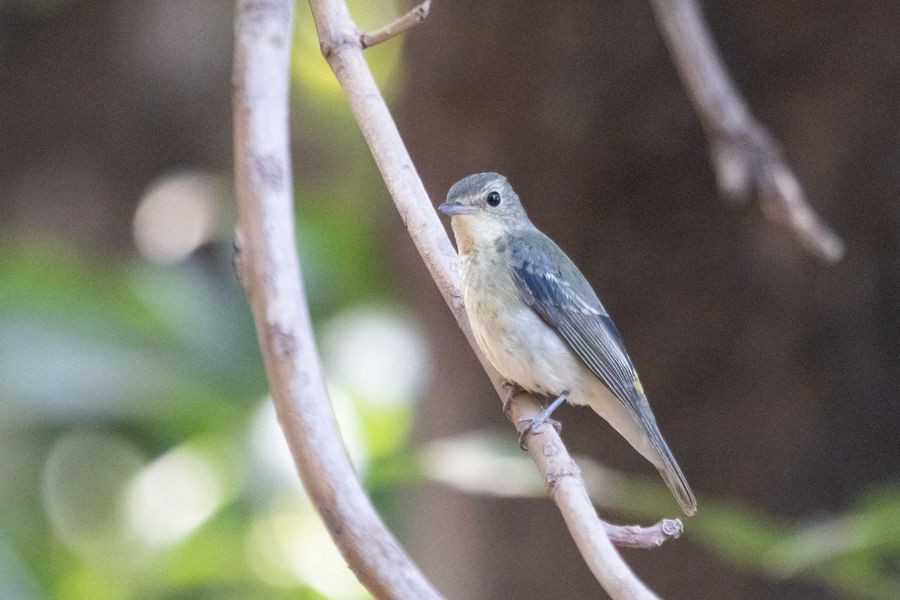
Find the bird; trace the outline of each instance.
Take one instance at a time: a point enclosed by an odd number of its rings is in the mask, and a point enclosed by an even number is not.
[[[559,246],[533,225],[507,178],[497,173],[478,173],[465,177],[453,185],[438,210],[449,216],[460,259],[459,265],[463,300],[478,347],[509,384],[553,401],[523,428],[520,443],[546,423],[557,425],[549,416],[565,401],[577,406],[588,405],[626,439],[634,449],[655,466],[685,514],[692,516],[696,511],[696,499],[682,471],[662,435],[621,334],[586,278]]]

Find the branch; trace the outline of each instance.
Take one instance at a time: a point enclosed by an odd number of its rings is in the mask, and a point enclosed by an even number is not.
[[[659,547],[668,540],[679,538],[683,532],[683,522],[679,519],[664,519],[649,527],[643,527],[631,525],[627,526],[615,525],[604,523],[604,528],[607,536],[616,546],[643,549],[651,549]]]
[[[769,220],[790,230],[806,249],[823,260],[833,262],[840,260],[844,253],[844,244],[834,231],[827,226],[808,203],[799,182],[784,158],[778,144],[763,124],[756,119],[737,90],[725,68],[695,0],[651,0],[656,18],[682,80],[688,91],[709,139],[711,156],[721,194],[730,202],[740,205],[746,203],[755,186],[763,211]]]
[[[369,48],[392,38],[410,29],[425,20],[429,14],[431,6],[431,0],[424,0],[410,11],[386,26],[379,29],[371,33],[361,33],[360,40],[363,48]]]
[[[348,98],[351,110],[364,136],[399,213],[420,255],[462,330],[502,399],[508,395],[502,378],[490,365],[475,345],[462,300],[458,275],[458,258],[442,226],[362,54],[363,44],[343,0],[310,0],[322,51]],[[553,427],[545,426],[529,437],[528,452],[540,470],[578,548],[595,577],[613,598],[656,598],[633,573],[615,550],[587,494],[578,469]],[[542,409],[539,400],[527,394],[517,394],[511,405],[512,421],[530,419]]]
[[[288,120],[289,70],[293,0],[238,0],[236,13],[234,74],[235,165],[238,218],[236,234],[236,266],[251,307],[278,418],[305,488],[351,569],[375,597],[415,600],[440,598],[385,527],[358,482],[334,422],[314,342],[293,229],[294,220]]]

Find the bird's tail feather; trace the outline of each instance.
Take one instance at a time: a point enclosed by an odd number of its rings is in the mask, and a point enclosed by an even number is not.
[[[696,499],[685,477],[654,421],[651,427],[646,427],[651,442],[661,461],[655,464],[660,474],[678,503],[687,516],[693,516],[697,509]]]
[[[606,403],[599,401],[590,404],[602,416],[639,452],[657,468],[668,487],[686,515],[693,516],[697,508],[696,500],[686,479],[660,431],[645,396],[635,388],[631,403],[610,401]]]

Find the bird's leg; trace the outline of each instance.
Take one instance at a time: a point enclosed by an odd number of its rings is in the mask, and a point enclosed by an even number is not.
[[[528,434],[539,431],[540,427],[545,423],[549,423],[555,428],[558,433],[561,429],[561,424],[557,421],[550,418],[552,414],[567,398],[569,392],[563,392],[536,416],[530,419],[521,419],[516,423],[526,422],[528,423],[522,430],[519,437],[519,445],[523,450],[527,450],[527,446],[525,440]]]
[[[526,391],[523,388],[513,381],[505,380],[503,386],[509,389],[507,396],[503,403],[503,413],[507,420],[513,421],[510,414],[512,400],[517,393]]]

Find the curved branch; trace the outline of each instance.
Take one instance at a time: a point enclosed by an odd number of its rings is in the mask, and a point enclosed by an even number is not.
[[[362,583],[377,597],[416,600],[441,598],[384,526],[358,482],[334,422],[311,329],[294,235],[288,111],[290,44],[292,28],[293,0],[239,0],[236,7],[234,76],[235,165],[238,217],[236,236],[236,266],[251,306],[276,412],[305,487],[339,549]]]
[[[844,244],[838,235],[824,223],[808,203],[799,182],[784,158],[779,145],[767,129],[750,111],[727,72],[695,0],[651,0],[656,18],[682,80],[689,93],[709,139],[711,156],[721,194],[736,205],[746,203],[753,189],[757,190],[763,211],[769,220],[790,230],[806,249],[825,261],[833,262],[841,259],[844,253]]]
[[[504,399],[507,394],[503,379],[490,365],[475,345],[462,300],[458,275],[458,258],[442,226],[363,56],[362,40],[343,0],[310,0],[322,51],[349,100],[351,110],[364,136],[394,202],[420,255],[462,330],[491,380],[500,398]],[[578,548],[595,577],[613,598],[652,598],[656,597],[633,573],[614,548],[587,494],[578,469],[553,427],[544,427],[529,437],[528,452],[540,470]],[[512,422],[529,419],[542,410],[538,398],[525,394],[518,394],[511,403]]]

